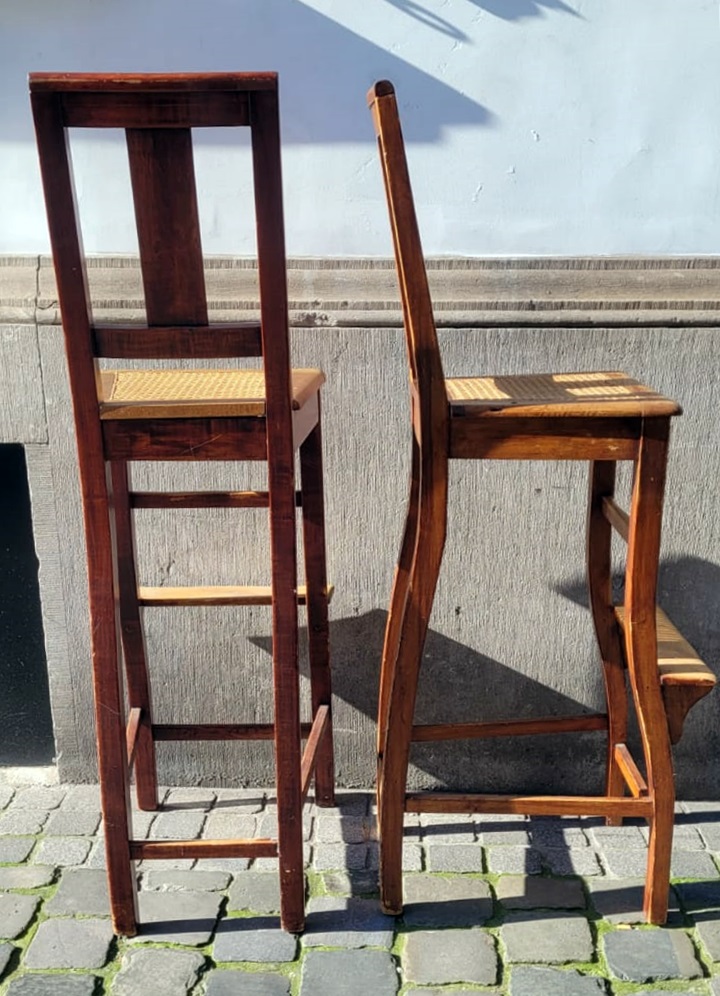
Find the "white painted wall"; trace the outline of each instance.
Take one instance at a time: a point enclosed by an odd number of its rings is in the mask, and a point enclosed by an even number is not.
[[[281,74],[288,253],[295,255],[390,255],[389,235],[365,92],[375,78],[393,79],[399,92],[427,254],[514,254],[719,253],[717,213],[720,170],[720,24],[717,0],[362,0],[0,0],[0,253],[43,252],[48,248],[25,83],[28,70],[97,71],[277,69]],[[122,145],[106,136],[82,143],[76,156],[87,251],[127,252],[134,249]],[[225,137],[205,135],[197,148],[206,253],[251,253],[252,239],[240,198],[250,179],[228,154]]]

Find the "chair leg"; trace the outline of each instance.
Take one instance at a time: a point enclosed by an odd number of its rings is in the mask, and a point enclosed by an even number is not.
[[[272,640],[274,693],[276,782],[278,817],[278,852],[282,927],[289,932],[298,933],[305,927],[301,775],[301,747],[299,701],[297,582],[297,565],[295,523],[295,492],[292,466],[283,467],[280,459],[269,462],[271,554],[272,566]]]
[[[382,807],[382,772],[385,740],[387,728],[391,685],[394,677],[400,638],[401,625],[404,617],[412,559],[417,539],[420,471],[419,466],[419,449],[417,441],[413,433],[410,490],[406,519],[400,553],[394,574],[384,640],[379,688],[377,731],[377,799],[379,821]]]
[[[653,804],[644,903],[644,912],[648,922],[658,924],[666,921],[674,814],[674,775],[668,725],[661,692],[657,663],[656,602],[657,575],[660,547],[661,524],[669,429],[669,419],[645,419],[635,471],[630,519],[625,597],[625,626],[628,667],[646,764],[648,788]]]
[[[416,533],[411,565],[405,581],[403,572],[398,572],[401,584],[395,588],[406,588],[404,611],[398,621],[387,625],[397,625],[397,651],[394,662],[391,655],[383,662],[385,691],[387,701],[384,742],[381,748],[382,761],[379,767],[379,796],[382,801],[379,814],[381,904],[385,912],[395,914],[402,912],[402,855],[405,797],[410,744],[419,670],[444,549],[447,507],[447,462],[438,458],[429,469],[429,475],[422,466],[418,488],[419,501],[414,502],[415,486],[411,485],[411,502],[402,553],[406,551],[409,534]],[[413,505],[417,506],[417,525],[412,530]]]
[[[89,600],[93,681],[99,777],[106,849],[106,862],[113,928],[116,934],[130,936],[136,935],[138,918],[136,875],[129,848],[129,792],[124,703],[120,666],[121,649],[119,635],[119,622],[115,593],[115,567],[113,563],[114,527],[108,512],[112,488],[109,472],[90,475],[85,467],[83,511],[85,522],[89,583]]]
[[[300,448],[300,458],[302,497],[302,516],[307,599],[308,646],[313,719],[321,705],[331,706],[331,684],[325,534],[321,424],[318,419],[318,424]],[[335,806],[332,724],[331,718],[316,757],[315,776],[315,803],[322,807]]]
[[[613,609],[611,570],[611,546],[612,528],[602,512],[602,498],[614,496],[616,465],[613,461],[595,461],[590,464],[590,478],[587,531],[587,575],[590,605],[602,663],[608,718],[608,733],[606,775],[606,794],[611,797],[623,796],[626,788],[624,778],[616,760],[615,745],[627,742],[628,709],[624,659],[618,628]],[[607,825],[621,825],[622,817],[607,817]]]
[[[137,599],[137,583],[134,535],[128,489],[128,470],[126,462],[112,462],[111,469],[115,525],[120,621],[129,707],[140,710],[140,719],[135,743],[134,768],[138,807],[142,810],[156,810],[158,805],[157,774],[154,742],[152,732],[152,706],[144,636]]]

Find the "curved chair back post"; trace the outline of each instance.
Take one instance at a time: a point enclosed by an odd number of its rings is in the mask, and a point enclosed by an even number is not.
[[[420,442],[427,442],[432,438],[440,442],[447,437],[447,400],[444,384],[444,376],[426,271],[394,89],[390,82],[382,81],[375,84],[367,94],[377,136],[391,225],[401,296],[411,381],[417,409],[414,413],[416,429],[420,428]]]

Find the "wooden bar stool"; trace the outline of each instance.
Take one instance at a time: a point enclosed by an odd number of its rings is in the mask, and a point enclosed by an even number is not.
[[[75,415],[87,548],[97,742],[113,925],[118,934],[135,935],[138,921],[135,859],[278,856],[283,927],[298,932],[304,925],[302,806],[314,774],[317,804],[334,805],[320,408],[321,370],[290,370],[281,177],[277,74],[98,75],[31,75],[29,79]],[[167,605],[272,605],[274,724],[176,725],[154,723],[140,608]],[[132,840],[128,829],[129,771],[134,769],[139,807],[157,809],[156,740],[274,740],[279,839],[158,841]],[[111,127],[126,131],[147,318],[145,325],[102,325],[93,321],[67,145],[68,129]],[[252,142],[261,321],[209,324],[193,166],[192,127],[249,127]],[[131,512],[138,508],[206,508],[269,508],[271,583],[270,587],[138,587]],[[128,462],[135,461],[267,461],[268,491],[177,493],[134,493],[129,489]],[[118,360],[236,358],[262,356],[263,369],[100,369],[99,358]],[[307,605],[313,722],[300,724],[298,658],[298,603]],[[306,586],[297,586],[296,505],[302,509]],[[124,656],[128,707],[126,716],[120,662]],[[301,483],[296,492],[294,455],[299,450]]]
[[[466,812],[605,816],[611,825],[631,816],[647,818],[651,831],[643,912],[651,923],[666,920],[674,807],[674,779],[670,744],[679,738],[688,708],[712,689],[716,678],[655,605],[662,507],[670,418],[680,413],[680,406],[620,372],[600,372],[444,379],[393,86],[380,81],[367,94],[378,138],[392,229],[409,357],[413,438],[410,495],[406,525],[392,592],[383,653],[378,718],[378,792],[381,893],[384,910],[393,914],[402,911],[401,861],[404,812]],[[590,461],[590,492],[587,543],[587,568],[592,612],[603,666],[607,711],[601,714],[445,725],[412,725],[418,676],[445,541],[449,459],[582,460]],[[405,792],[411,742],[575,732],[585,730],[607,730],[608,744],[605,795],[572,797]],[[624,605],[612,605],[610,547],[612,526],[628,542]],[[644,775],[627,747],[626,673],[629,677],[641,737]],[[634,479],[629,517],[616,503],[614,493],[616,462],[632,461]]]

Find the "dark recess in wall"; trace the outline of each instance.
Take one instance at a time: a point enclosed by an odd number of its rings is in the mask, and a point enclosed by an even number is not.
[[[38,580],[38,563],[33,540],[30,499],[24,451],[21,445],[1,445],[0,450],[0,765],[41,765],[51,763],[54,753],[54,745]]]

